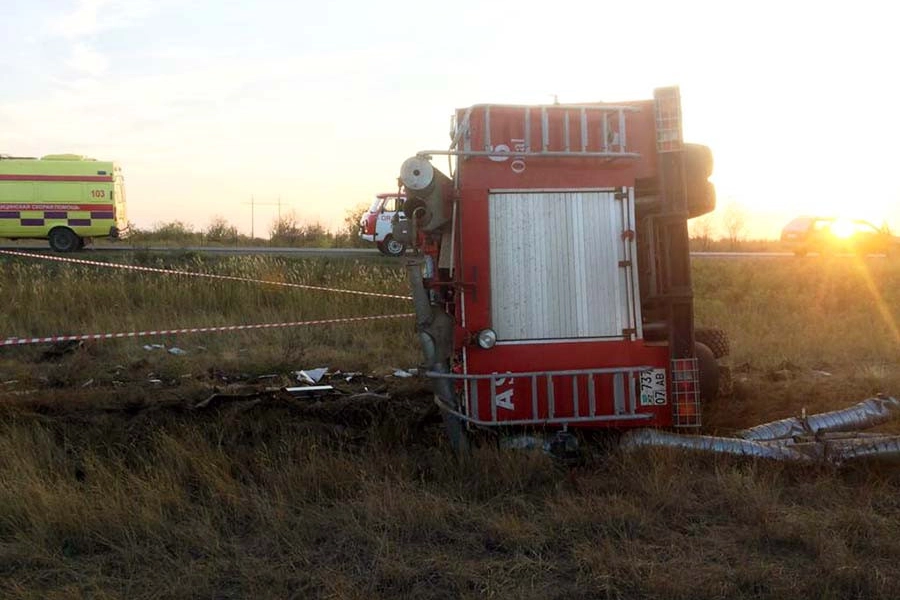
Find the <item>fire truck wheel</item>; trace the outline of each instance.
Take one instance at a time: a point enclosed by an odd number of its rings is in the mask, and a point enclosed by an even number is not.
[[[717,398],[719,389],[719,379],[720,377],[719,366],[711,349],[704,344],[698,342],[695,345],[695,353],[698,360],[698,364],[700,384],[700,395],[702,401],[712,401]]]
[[[48,237],[50,246],[54,251],[61,252],[71,252],[77,250],[80,246],[79,237],[70,229],[63,227],[58,227],[51,230]]]
[[[695,341],[708,347],[712,352],[715,358],[718,359],[730,355],[730,342],[727,333],[723,330],[719,328],[695,328]]]
[[[391,236],[387,236],[379,247],[379,248],[385,255],[395,257],[400,256],[404,253],[406,248],[404,244],[396,240]]]

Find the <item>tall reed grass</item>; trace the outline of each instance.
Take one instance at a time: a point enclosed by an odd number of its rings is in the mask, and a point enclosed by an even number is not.
[[[385,322],[362,326],[165,339],[189,350],[185,357],[145,350],[135,341],[99,342],[61,356],[47,357],[44,348],[8,348],[0,356],[0,598],[717,598],[895,598],[900,596],[900,470],[889,464],[838,470],[658,451],[624,455],[611,450],[577,469],[563,469],[542,455],[480,448],[467,460],[453,460],[423,388],[392,389],[398,410],[383,412],[365,404],[358,419],[324,401],[238,402],[200,411],[185,407],[229,378],[329,363],[333,368],[366,369],[418,360],[410,323]],[[710,429],[727,430],[811,408],[831,408],[881,389],[898,394],[898,341],[890,324],[900,318],[900,265],[883,261],[821,260],[695,261],[696,313],[701,324],[724,327],[731,336],[738,391],[707,414]],[[0,319],[0,330],[21,335],[307,318],[344,314],[377,314],[398,309],[396,301],[332,298],[299,291],[4,261],[0,293],[11,302]],[[155,258],[147,255],[146,264],[405,294],[403,275],[393,264],[265,259]]]

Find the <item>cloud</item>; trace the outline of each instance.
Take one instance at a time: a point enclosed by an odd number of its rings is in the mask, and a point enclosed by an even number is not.
[[[109,61],[105,56],[83,43],[76,43],[72,49],[72,53],[66,61],[67,66],[75,70],[92,76],[97,77],[105,73],[109,65]]]
[[[51,23],[51,32],[66,38],[76,38],[94,34],[102,30],[101,22],[99,14],[103,7],[110,4],[110,0],[79,0],[73,11],[62,15]]]
[[[69,39],[81,38],[94,35],[105,31],[129,26],[150,15],[157,7],[145,0],[76,0],[73,10],[50,22],[50,32],[54,35]]]

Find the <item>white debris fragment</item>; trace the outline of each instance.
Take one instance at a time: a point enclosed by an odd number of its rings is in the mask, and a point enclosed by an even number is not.
[[[162,344],[148,344],[143,346],[143,350],[150,351],[160,349],[165,349],[165,346]]]
[[[290,387],[283,388],[285,391],[293,395],[307,395],[326,392],[333,391],[333,386],[327,385],[322,385],[320,386],[312,386]]]
[[[188,354],[187,351],[177,347],[173,347],[169,349],[168,348],[168,353],[172,354],[173,355],[179,356]]]
[[[298,380],[298,381],[313,384],[318,383],[327,372],[329,368],[325,367],[322,367],[313,369],[296,371],[295,374]]]
[[[410,370],[397,369],[393,372],[393,376],[401,378],[409,378],[414,375]]]

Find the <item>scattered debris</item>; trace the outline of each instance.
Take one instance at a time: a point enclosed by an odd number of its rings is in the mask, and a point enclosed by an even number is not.
[[[393,373],[393,377],[404,378],[411,378],[417,373],[417,369],[411,369],[407,370],[399,369],[395,369]]]
[[[180,348],[176,347],[173,347],[168,349],[168,353],[172,354],[173,355],[179,356],[188,354],[188,352]]]
[[[165,349],[165,346],[161,344],[148,344],[143,346],[143,349],[147,351],[151,351],[161,349]]]
[[[311,386],[289,387],[283,388],[284,391],[294,396],[304,396],[320,394],[326,392],[330,392],[334,390],[333,386],[327,385],[309,385]]]
[[[94,383],[94,379],[92,378],[82,384],[81,387],[84,388],[88,387]]]
[[[344,373],[339,370],[334,373],[335,376],[339,376],[344,379],[345,382],[351,382],[354,378],[362,376],[362,372],[348,372]]]
[[[313,369],[296,371],[295,373],[298,381],[314,384],[318,383],[327,372],[329,368],[325,367],[321,367]]]

